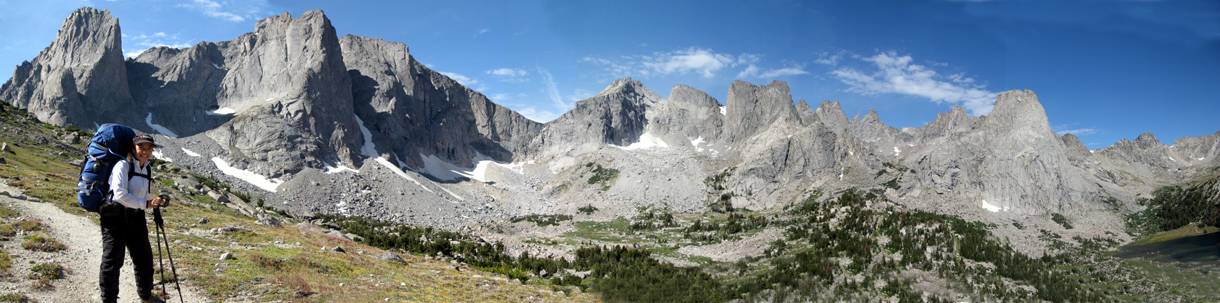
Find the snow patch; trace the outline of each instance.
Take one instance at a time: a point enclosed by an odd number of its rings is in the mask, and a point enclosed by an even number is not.
[[[418,185],[429,192],[435,192],[430,189],[424,186],[418,181],[408,175],[403,171],[398,166],[391,163],[386,159],[382,157],[374,158],[376,162],[381,164],[385,167],[401,177],[405,179]]]
[[[694,146],[697,152],[702,152],[704,149],[698,146],[704,143],[704,139],[701,136],[696,139],[691,141],[692,145]]]
[[[182,151],[189,156],[196,157],[200,157],[201,155],[193,151],[189,150],[185,148],[182,148]]]
[[[148,126],[156,131],[160,134],[173,138],[179,137],[174,133],[168,129],[160,125],[152,123],[152,113],[150,112],[146,117],[145,121]]]
[[[279,185],[283,183],[283,180],[274,179],[270,179],[266,177],[250,171],[236,168],[229,166],[226,161],[218,157],[213,157],[212,160],[218,169],[228,175],[238,178],[264,190],[275,193]]]
[[[982,200],[981,207],[991,212],[1009,211],[1009,207],[1005,206],[1004,207],[993,205],[984,200]]]
[[[478,161],[476,166],[472,172],[470,178],[483,182],[488,182],[486,175],[487,168],[492,165],[496,165],[502,167],[519,174],[524,174],[524,163],[518,162],[519,163],[504,164],[489,160],[484,160],[482,161]]]
[[[212,63],[213,66],[217,69],[221,69],[220,66],[219,67],[216,63]]]
[[[222,107],[224,108],[219,108],[215,110],[211,110],[206,112],[207,115],[228,115],[233,114],[236,112],[234,109],[227,107]]]
[[[326,170],[323,172],[327,174],[332,174],[345,172],[349,171],[351,172],[358,173],[359,171],[341,164],[335,166],[327,165],[325,166]]]
[[[444,161],[433,155],[427,155],[419,154],[424,163],[423,172],[437,179],[447,181],[451,181],[463,178],[471,178],[473,169],[461,167]]]
[[[901,151],[900,150],[897,146],[893,147],[895,155],[898,156],[900,156]]]
[[[1205,159],[1205,157],[1202,157],[1197,159],[1200,161],[1201,161]]]
[[[659,138],[654,136],[650,133],[646,132],[647,133],[642,134],[638,142],[632,144],[628,146],[624,147],[613,145],[612,146],[625,150],[632,150],[654,148],[654,147],[667,148],[668,146],[664,141]]]
[[[153,156],[154,158],[163,160],[167,162],[173,162],[173,160],[167,157],[165,157],[163,153],[159,150],[154,149],[156,150],[153,151]]]
[[[727,107],[725,106],[720,106],[719,109],[720,114],[723,115],[727,115]]]
[[[373,142],[371,133],[364,124],[362,120],[356,115],[352,115],[359,124],[361,133],[364,139],[364,143],[361,148],[361,154],[368,157],[375,158],[379,157],[376,151],[376,146]]]

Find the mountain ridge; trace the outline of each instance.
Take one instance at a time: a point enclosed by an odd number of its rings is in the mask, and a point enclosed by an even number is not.
[[[1031,90],[1014,90],[999,94],[991,114],[971,117],[958,105],[921,127],[897,129],[886,125],[875,110],[849,120],[838,101],[794,102],[788,84],[779,80],[760,86],[740,80],[731,84],[724,104],[698,89],[676,84],[666,99],[630,77],[613,81],[598,95],[576,102],[574,108],[548,123],[536,123],[414,60],[406,44],[350,35],[339,37],[322,11],[309,11],[296,18],[286,13],[260,20],[253,31],[228,41],[202,42],[184,49],[157,47],[118,64],[112,59],[121,42],[117,20],[107,12],[84,7],[67,18],[55,42],[31,62],[24,62],[0,90],[0,97],[48,123],[91,128],[92,117],[106,117],[166,137],[162,157],[239,181],[231,169],[250,172],[272,187],[243,187],[296,214],[351,213],[453,229],[478,229],[485,224],[524,215],[573,213],[586,203],[628,214],[659,204],[694,212],[725,204],[755,211],[777,209],[816,189],[883,188],[889,198],[920,208],[982,221],[1039,220],[1053,212],[1084,219],[1102,230],[1120,224],[1100,201],[1113,196],[1134,209],[1137,198],[1155,187],[1218,162],[1220,134],[1180,139],[1168,147],[1149,134],[1098,150],[1088,150],[1074,135],[1053,133],[1042,104]],[[598,183],[589,175],[593,167],[620,172]],[[653,186],[663,184],[670,190],[658,194]],[[102,53],[86,52],[97,44]]]

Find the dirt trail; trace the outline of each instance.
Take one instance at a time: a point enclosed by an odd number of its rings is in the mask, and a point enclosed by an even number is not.
[[[36,299],[40,302],[100,302],[100,292],[98,282],[101,257],[101,238],[100,227],[88,218],[69,214],[49,203],[27,201],[0,194],[0,200],[5,206],[21,212],[24,217],[40,219],[43,225],[43,232],[64,244],[68,249],[53,253],[30,251],[21,247],[21,234],[8,241],[0,242],[1,246],[12,256],[13,266],[9,269],[10,275],[0,279],[0,294],[21,293]],[[70,270],[65,279],[52,282],[56,289],[48,291],[39,291],[31,289],[31,281],[26,276],[34,265],[47,262],[57,263]],[[130,258],[126,258],[124,266],[121,271],[120,302],[138,302]],[[208,302],[207,298],[201,295],[185,281],[182,285],[182,294],[185,302]],[[0,182],[0,192],[20,193],[20,190]],[[168,290],[172,297],[166,302],[178,302],[178,293],[171,283]],[[156,253],[155,240],[155,233],[150,233],[150,240],[154,246],[154,257]],[[154,231],[150,214],[149,230]],[[180,267],[179,274],[183,274]],[[160,280],[158,275],[155,280]]]

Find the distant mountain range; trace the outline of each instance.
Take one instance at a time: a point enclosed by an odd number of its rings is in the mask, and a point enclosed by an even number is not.
[[[875,111],[857,119],[848,119],[837,102],[793,102],[787,83],[777,81],[761,86],[734,81],[723,104],[704,92],[678,84],[665,99],[633,79],[619,79],[552,122],[534,122],[412,59],[406,44],[350,35],[339,37],[322,11],[310,11],[295,19],[286,13],[258,21],[255,30],[229,41],[202,42],[185,49],[157,47],[124,61],[119,22],[106,11],[82,7],[67,18],[54,42],[31,61],[23,62],[0,90],[0,98],[45,122],[89,129],[106,122],[117,122],[166,137],[161,157],[204,171],[250,182],[244,189],[296,213],[344,213],[458,229],[532,213],[575,213],[578,206],[591,205],[625,214],[640,207],[661,206],[681,211],[701,211],[718,202],[758,211],[782,207],[816,189],[882,188],[893,202],[984,221],[1039,220],[1052,212],[1078,219],[1082,234],[1121,227],[1122,222],[1100,201],[1113,197],[1130,207],[1153,189],[1220,164],[1220,133],[1162,144],[1150,132],[1099,150],[1090,150],[1070,133],[1059,137],[1051,128],[1044,110],[1033,91],[1015,90],[1000,94],[990,115],[973,117],[957,106],[922,127],[898,129],[885,125]],[[607,181],[590,177],[609,168],[616,172]]]

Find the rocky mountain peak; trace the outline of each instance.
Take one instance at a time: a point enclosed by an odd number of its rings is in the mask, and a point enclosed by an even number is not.
[[[112,17],[109,11],[85,7],[76,10],[65,20],[54,41],[32,61],[24,62],[14,70],[13,77],[0,87],[0,98],[18,107],[27,109],[41,121],[59,125],[74,125],[87,129],[104,122],[94,121],[99,116],[113,117],[116,121],[133,122],[138,118],[127,110],[118,110],[132,105],[132,97],[128,87],[121,42],[121,32],[117,18]]]
[[[1052,133],[1048,119],[1042,106],[1035,93],[1029,90],[1011,90],[998,95],[993,109],[987,117],[988,124],[993,126],[1012,130],[1017,133],[1040,134]]]
[[[776,81],[764,86],[756,86],[744,81],[738,80],[730,85],[726,109],[727,140],[731,143],[739,142],[765,129],[775,122],[781,120],[800,124],[800,118],[792,101],[790,90],[786,82]]]
[[[1140,149],[1147,149],[1162,146],[1161,142],[1155,137],[1153,133],[1149,132],[1141,133],[1134,142]]]
[[[816,115],[823,124],[837,134],[843,134],[846,130],[849,124],[848,118],[843,111],[838,101],[824,101],[823,103],[819,104],[815,112]]]
[[[656,135],[671,134],[679,134],[691,140],[702,139],[709,142],[718,140],[722,131],[724,115],[720,113],[721,104],[714,98],[704,92],[685,85],[675,85],[671,91],[668,99],[658,103],[647,112],[648,130]]]

